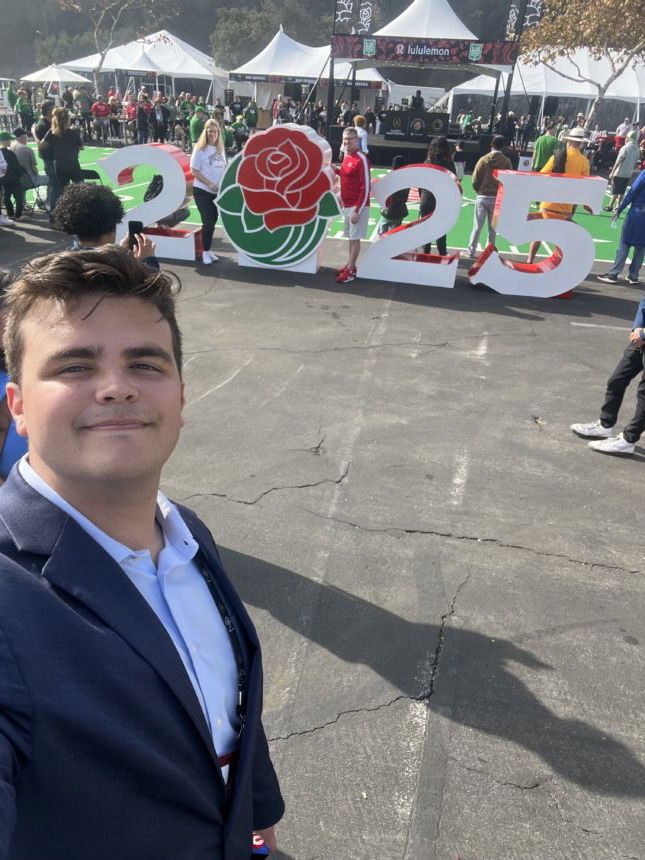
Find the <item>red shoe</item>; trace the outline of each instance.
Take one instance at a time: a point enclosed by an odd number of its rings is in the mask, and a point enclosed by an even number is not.
[[[356,268],[350,268],[346,267],[336,278],[336,283],[347,283],[353,281],[356,277]]]
[[[336,269],[334,273],[336,277],[337,277],[345,272],[348,268],[348,266],[346,265],[340,269],[337,270]]]

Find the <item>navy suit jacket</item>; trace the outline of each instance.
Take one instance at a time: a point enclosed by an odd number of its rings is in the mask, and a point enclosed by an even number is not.
[[[262,672],[259,644],[252,623],[223,570],[215,544],[206,526],[189,510],[180,509],[216,579],[223,598],[237,622],[247,669],[247,713],[232,796],[227,801],[224,782],[204,716],[178,653],[160,621],[117,563],[68,515],[31,488],[14,468],[0,492],[0,859],[23,860],[249,860],[252,830],[269,827],[282,817],[284,806],[261,722]]]

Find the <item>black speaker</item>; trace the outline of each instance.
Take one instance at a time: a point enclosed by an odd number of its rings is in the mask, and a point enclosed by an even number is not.
[[[491,144],[492,140],[492,135],[488,134],[479,134],[479,143],[480,153],[483,155],[490,151]]]
[[[351,98],[351,102],[354,103],[358,103],[360,99],[360,90],[357,86],[352,89]]]
[[[545,99],[544,115],[553,118],[557,114],[559,103],[559,97],[550,96]]]
[[[536,118],[539,111],[541,99],[540,96],[531,96],[529,104],[529,114]]]

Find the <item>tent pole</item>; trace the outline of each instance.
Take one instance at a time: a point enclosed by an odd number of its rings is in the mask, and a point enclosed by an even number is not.
[[[493,128],[495,120],[496,111],[498,96],[500,82],[502,74],[501,72],[498,72],[496,76],[496,80],[492,103],[491,110],[489,125],[491,135],[493,132]],[[452,110],[452,103],[451,108]]]
[[[506,121],[514,74],[517,62],[517,59],[513,64],[508,78],[502,106],[500,127],[503,128]],[[518,43],[523,32],[526,14],[527,4],[527,0],[521,0],[521,4],[515,26],[514,40]]]
[[[331,60],[329,56],[325,61],[325,62],[314,84],[310,89],[309,93],[296,118],[297,123],[305,111],[307,105],[311,99],[312,96],[321,79],[328,62]]]
[[[331,131],[331,127],[333,123],[335,87],[335,76],[334,61],[330,51],[329,70],[329,81],[327,99],[327,112],[326,135],[327,140],[330,141]]]

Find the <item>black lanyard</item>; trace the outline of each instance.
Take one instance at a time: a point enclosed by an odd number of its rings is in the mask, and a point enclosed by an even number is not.
[[[246,670],[240,638],[235,622],[230,611],[224,602],[208,564],[201,551],[199,549],[195,559],[221,617],[229,637],[237,669],[237,691],[236,714],[240,725],[238,738],[241,738],[244,728],[246,709]]]

